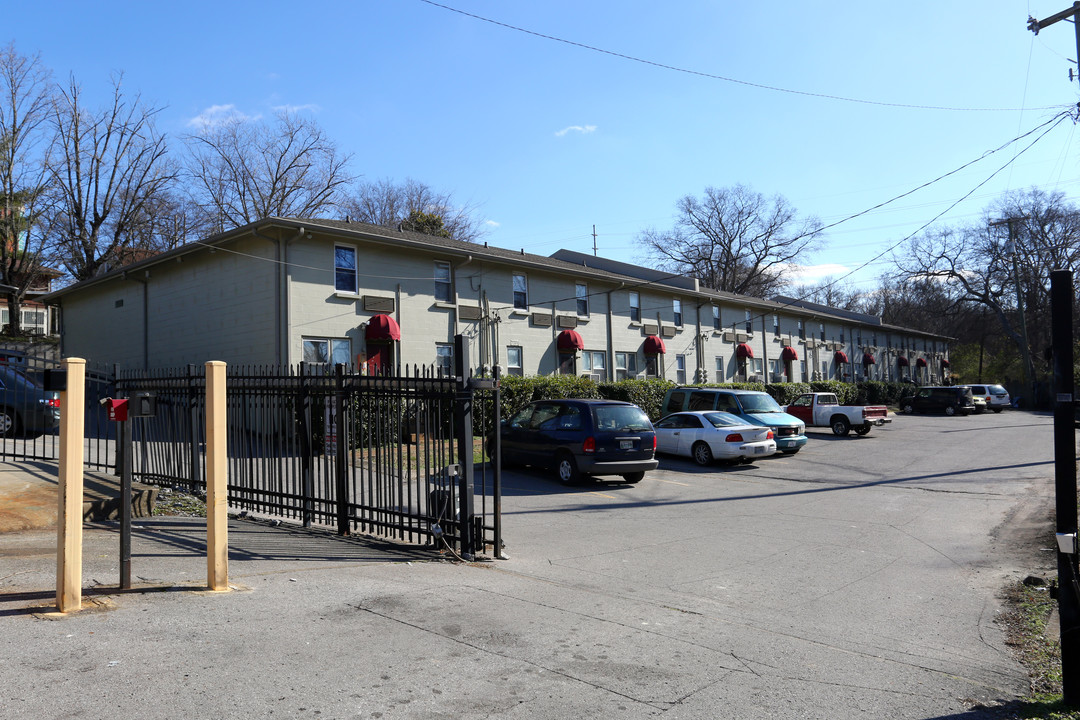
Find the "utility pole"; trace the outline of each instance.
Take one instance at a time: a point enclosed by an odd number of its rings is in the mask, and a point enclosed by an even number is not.
[[[1027,390],[1030,394],[1030,401],[1033,405],[1036,399],[1036,392],[1034,376],[1034,368],[1030,351],[1022,291],[1019,278],[1017,258],[1017,243],[1015,225],[1018,221],[1029,219],[1026,215],[1022,217],[1010,217],[1003,220],[989,222],[991,227],[1003,225],[1007,225],[1009,234],[1009,243],[1008,248],[1012,261],[1012,272],[1014,283],[1021,334],[1021,352],[1024,365],[1025,381]]]
[[[594,256],[597,256],[597,237],[595,223],[592,227],[593,246]]]
[[[1037,35],[1039,31],[1061,20],[1072,18],[1080,14],[1080,1],[1075,1],[1071,8],[1060,12],[1039,21],[1029,15],[1027,28]],[[1078,63],[1080,63],[1080,24],[1073,20],[1076,38],[1077,56]],[[1072,71],[1070,67],[1069,77],[1071,82],[1072,78]],[[1080,79],[1080,73],[1076,76]]]

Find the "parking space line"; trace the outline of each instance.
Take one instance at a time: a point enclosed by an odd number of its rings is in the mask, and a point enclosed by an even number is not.
[[[656,481],[688,487],[692,486],[691,484],[668,480],[660,478],[655,478]]]
[[[610,499],[616,499],[616,497],[614,496],[598,492],[599,491],[589,491],[589,494],[593,494],[602,497]]]

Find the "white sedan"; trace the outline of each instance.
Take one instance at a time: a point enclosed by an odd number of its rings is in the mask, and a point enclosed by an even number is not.
[[[767,427],[747,424],[745,420],[729,413],[717,411],[698,411],[677,413],[666,416],[656,423],[657,452],[691,457],[701,466],[709,465],[716,459],[735,461],[766,457],[775,454],[776,448],[773,431]]]

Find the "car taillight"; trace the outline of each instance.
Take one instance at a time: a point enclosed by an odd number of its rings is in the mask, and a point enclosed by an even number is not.
[[[53,397],[46,400],[47,404],[51,407],[60,408],[60,402],[58,397]]]
[[[769,430],[766,435],[766,439],[773,439],[774,437],[774,433],[770,430]]]
[[[591,454],[595,453],[596,447],[596,442],[594,437],[591,436],[586,438],[583,444],[583,452],[587,454]]]
[[[655,452],[657,448],[657,438],[654,434],[652,445],[653,452]]]
[[[732,433],[726,436],[726,442],[743,442],[743,436],[739,433]]]

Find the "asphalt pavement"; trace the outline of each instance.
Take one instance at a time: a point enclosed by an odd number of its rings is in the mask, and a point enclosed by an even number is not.
[[[229,524],[231,590],[206,592],[205,520],[157,517],[136,520],[131,567],[136,589],[118,593],[118,530],[112,522],[87,524],[84,536],[84,610],[64,616],[54,612],[56,531],[54,526],[0,534],[1,717],[5,718],[488,718],[993,718],[982,709],[1025,695],[1027,675],[1010,654],[996,620],[1003,584],[1053,565],[1054,555],[1041,548],[1053,502],[1048,417],[1022,413],[968,418],[898,418],[892,427],[835,441],[817,434],[803,452],[735,468],[702,468],[669,457],[639,485],[588,485],[565,489],[540,471],[506,472],[503,506],[509,559],[461,563],[440,548],[316,532],[235,517]],[[936,452],[954,456],[959,433],[965,450],[955,464],[931,461]],[[30,472],[26,481],[37,490],[49,481]]]

